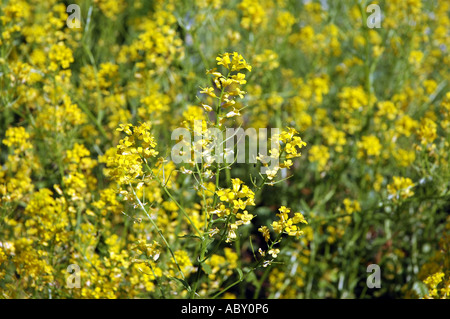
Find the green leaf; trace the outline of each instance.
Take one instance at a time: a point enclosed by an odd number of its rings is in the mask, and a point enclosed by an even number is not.
[[[248,275],[247,276],[245,280],[245,281],[249,283],[256,284],[258,283],[258,279],[254,271],[250,271],[252,270],[248,267],[245,267],[244,270]]]
[[[240,268],[236,268],[237,271],[239,275],[239,281],[242,281],[244,277],[242,270]]]
[[[211,266],[205,263],[203,263],[202,266],[203,269],[208,275],[212,273],[212,271]]]
[[[181,236],[176,236],[181,239],[184,238],[196,238],[201,240],[202,238],[196,235],[185,235]]]
[[[179,278],[173,277],[169,277],[171,276],[167,277],[172,280],[174,280],[182,284],[187,290],[189,293],[191,290],[191,288],[188,283],[184,280]]]

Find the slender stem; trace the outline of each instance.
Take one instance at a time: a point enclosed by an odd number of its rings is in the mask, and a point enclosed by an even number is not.
[[[173,251],[170,246],[168,242],[159,228],[155,222],[151,217],[145,207],[140,200],[135,191],[133,187],[130,182],[130,186],[137,201],[138,201],[139,205],[144,212],[145,213],[155,229],[156,229],[169,251],[172,256],[181,276],[184,281],[185,277],[184,274],[179,265]]]
[[[215,128],[220,129],[221,102],[222,102],[224,91],[225,93],[225,89],[222,85],[221,92],[216,109],[216,119]],[[220,173],[221,166],[220,163],[217,163],[216,174],[215,173],[216,179],[216,191],[219,189]],[[217,194],[215,194],[213,203],[213,207],[215,207],[217,203],[218,198]],[[225,81],[228,80],[229,76],[230,76],[230,72],[228,72]]]
[[[178,201],[174,198],[165,185],[161,181],[156,174],[155,175],[149,166],[148,166],[147,162],[144,158],[143,161],[144,162],[147,169],[158,182],[163,189],[164,191],[169,197],[177,206],[187,219],[199,237],[203,239],[203,235],[196,226],[191,219],[187,213]]]
[[[262,285],[266,279],[269,274],[270,267],[266,267],[266,268],[263,274],[257,284],[256,287],[253,297],[253,299],[257,299],[260,293],[260,291],[262,287]]]
[[[162,288],[160,281],[159,281],[157,276],[151,264],[152,263],[147,260],[147,263],[149,267],[150,268],[152,273],[155,278],[156,283],[161,293],[161,297],[164,299],[166,299],[164,291]]]
[[[262,258],[256,262],[256,264],[236,281],[217,293],[211,298],[215,299],[216,298],[234,286],[238,284],[244,280],[247,276],[258,268],[266,259],[264,256],[263,258]],[[274,244],[279,243],[279,241],[282,235],[282,233],[280,233],[277,237],[277,239],[271,243],[268,250],[272,249]],[[261,278],[260,283],[259,281],[258,285],[262,285],[263,281],[261,280],[265,280],[265,278]]]
[[[202,173],[199,167],[198,163],[196,163],[197,172],[198,172],[200,180],[200,183],[198,183],[201,189],[202,196],[203,202],[204,220],[204,232],[207,232],[209,227],[208,226],[208,214],[207,203],[205,194],[204,183]],[[198,182],[197,178],[196,181]]]

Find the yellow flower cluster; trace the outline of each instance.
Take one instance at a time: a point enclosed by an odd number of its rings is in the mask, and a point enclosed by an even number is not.
[[[26,131],[24,127],[11,127],[7,129],[5,135],[5,139],[3,139],[2,143],[9,147],[14,148],[14,153],[19,154],[33,147],[31,143],[29,142],[30,136]]]
[[[277,216],[280,220],[272,222],[272,227],[276,234],[285,233],[291,236],[297,237],[302,235],[303,233],[296,224],[300,224],[298,223],[308,224],[303,215],[299,212],[295,213],[293,217],[289,217],[290,209],[283,206],[279,208],[279,212]]]
[[[357,144],[358,148],[358,158],[371,157],[375,157],[379,156],[381,152],[381,148],[382,148],[379,140],[376,136],[372,135],[368,136],[363,136],[360,142],[359,140]]]
[[[49,53],[49,58],[51,61],[49,68],[52,71],[56,71],[60,66],[63,70],[69,68],[70,64],[74,62],[74,60],[73,55],[71,50],[65,46],[63,42],[59,42],[51,47]]]
[[[234,217],[228,225],[228,230],[226,242],[230,242],[236,238],[236,231],[239,226],[249,224],[250,222],[255,216],[249,213],[246,209],[247,206],[254,206],[255,204],[254,200],[255,196],[254,192],[238,178],[234,178],[232,181],[232,188],[219,189],[216,192],[221,202],[215,210],[209,213],[216,214],[220,217],[232,215]]]
[[[428,287],[429,291],[428,294],[428,298],[438,297],[438,293],[437,286],[442,282],[444,277],[445,277],[445,273],[441,272],[439,272],[432,275],[431,275],[424,280],[424,282]],[[448,292],[443,294],[443,295],[447,295],[449,293]],[[444,287],[443,289],[442,288],[443,292],[445,291]]]
[[[240,97],[242,99],[246,93],[245,91],[241,90],[240,86],[246,84],[245,74],[239,72],[240,70],[245,69],[252,71],[251,67],[239,53],[236,52],[232,53],[225,53],[216,58],[217,62],[217,65],[221,65],[228,70],[226,77],[215,68],[207,71],[207,74],[213,75],[216,88],[222,92],[217,96],[214,87],[210,87],[202,88],[200,93],[205,94],[218,101],[218,107],[225,108],[232,108],[228,111],[223,118],[219,118],[219,123],[222,123],[223,119],[230,118],[241,115],[240,111],[237,107],[236,97]],[[208,112],[212,111],[214,107],[203,103],[202,107]],[[215,111],[220,115],[219,108]],[[232,72],[238,72],[234,74],[233,75]]]
[[[117,131],[123,131],[127,136],[119,141],[114,153],[106,158],[105,162],[108,168],[107,174],[120,184],[128,184],[134,182],[136,182],[138,177],[142,177],[143,173],[143,166],[149,158],[158,156],[158,151],[155,150],[156,142],[150,131],[150,127],[147,123],[143,123],[138,126],[134,126],[131,124],[121,124]]]
[[[414,195],[414,193],[412,189],[415,185],[410,178],[401,177],[397,176],[393,176],[393,181],[391,184],[387,185],[387,189],[390,195],[394,201],[400,200],[401,199],[405,199]]]
[[[261,226],[258,230],[263,236],[264,239],[268,246],[267,252],[259,247],[259,252],[262,257],[265,257],[270,255],[271,259],[264,260],[263,267],[266,267],[272,264],[273,260],[278,257],[280,250],[279,248],[274,248],[274,244],[280,244],[282,240],[282,234],[286,234],[290,236],[298,238],[304,234],[304,231],[300,229],[300,224],[308,224],[302,213],[298,212],[291,214],[291,209],[284,206],[282,206],[277,210],[280,212],[275,215],[278,217],[278,221],[273,221],[270,226],[276,234],[276,238],[272,242],[269,228],[266,226]]]
[[[293,128],[289,127],[278,134],[274,134],[271,138],[272,140],[271,145],[272,147],[269,151],[270,155],[259,154],[255,159],[259,160],[266,169],[267,178],[272,181],[281,168],[290,168],[293,164],[292,159],[300,157],[302,156],[300,150],[307,145],[298,134],[298,131]],[[274,160],[277,164],[269,166],[269,162],[271,165]]]

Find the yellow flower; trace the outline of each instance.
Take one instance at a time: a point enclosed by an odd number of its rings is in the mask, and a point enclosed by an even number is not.
[[[236,217],[242,221],[240,221],[236,222],[239,224],[249,224],[250,222],[254,217],[254,215],[247,213],[249,212],[245,210],[243,213],[240,213],[236,214]]]
[[[421,143],[424,144],[432,143],[437,137],[437,127],[436,123],[432,120],[428,118],[423,118],[423,119],[418,130],[418,134],[421,139]]]
[[[241,26],[246,29],[253,29],[265,24],[267,20],[266,11],[262,4],[256,0],[244,0],[237,6],[242,12],[243,16],[241,22]]]
[[[262,226],[257,230],[260,232],[261,232],[266,242],[269,242],[270,238],[270,234],[269,230],[267,226]]]
[[[360,212],[361,210],[360,203],[356,200],[350,200],[349,198],[345,198],[343,201],[345,207],[345,211],[350,214],[351,214],[354,212]]]
[[[253,70],[252,69],[252,68],[241,55],[236,52],[232,52],[234,53],[227,53],[221,54],[215,59],[219,62],[217,62],[217,65],[222,65],[226,68],[231,71],[239,71],[245,68],[249,71]]]
[[[308,224],[308,223],[304,217],[302,213],[296,212],[298,213],[295,213],[293,218],[292,219],[293,223],[296,224],[300,223],[307,224]]]
[[[107,168],[106,173],[121,184],[127,184],[134,181],[139,176],[143,176],[143,165],[149,158],[158,156],[158,151],[155,150],[156,142],[150,131],[150,127],[147,123],[143,123],[138,126],[134,126],[130,124],[122,124],[116,131],[123,131],[128,135],[119,141],[119,145],[107,151],[105,155],[101,158],[101,162],[106,163]]]
[[[415,158],[415,152],[414,150],[410,150],[398,149],[394,154],[394,156],[399,165],[403,167],[407,167],[411,165],[414,162]]]
[[[217,98],[216,94],[214,92],[214,88],[210,87],[205,87],[207,88],[201,88],[201,89],[200,93],[209,95],[209,96],[213,98]]]
[[[26,151],[27,150],[32,148],[32,145],[29,140],[31,135],[26,131],[24,127],[9,127],[6,131],[5,135],[5,139],[2,141],[5,145],[14,149],[14,153],[18,154]]]
[[[298,223],[308,224],[303,215],[303,214],[296,212],[292,218],[289,217],[289,213],[291,212],[291,209],[284,206],[280,206],[277,216],[280,220],[272,222],[272,227],[275,232],[279,234],[284,232],[290,236],[297,237],[303,235],[303,233],[297,225]]]
[[[398,133],[406,136],[410,136],[413,131],[417,126],[418,128],[419,123],[407,115],[404,115],[395,122],[395,129]]]
[[[361,140],[357,142],[358,150],[358,158],[361,158],[367,156],[374,156],[376,157],[380,155],[381,149],[381,145],[379,140],[376,136],[372,135],[368,136],[363,136]]]
[[[318,169],[320,172],[325,170],[326,166],[327,163],[330,157],[330,155],[327,147],[323,145],[314,145],[309,149],[308,160],[311,162],[317,162],[318,164]]]
[[[412,189],[414,186],[414,184],[410,178],[407,178],[395,176],[393,178],[393,182],[387,186],[388,192],[393,198],[394,202],[400,198],[404,199],[410,197],[414,196],[414,191],[413,193]]]
[[[431,275],[426,278],[423,282],[427,285],[429,290],[428,292],[428,296],[431,297],[438,297],[438,292],[437,287],[439,284],[443,279],[445,277],[445,273],[443,272],[438,272],[436,273]]]
[[[50,48],[49,55],[48,55],[51,62],[49,68],[51,71],[55,71],[60,67],[64,69],[67,69],[74,60],[71,49],[66,47],[64,43],[62,42],[58,42],[58,43],[54,45]]]

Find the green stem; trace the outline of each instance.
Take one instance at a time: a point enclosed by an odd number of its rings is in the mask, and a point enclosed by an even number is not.
[[[150,167],[148,165],[146,160],[142,159],[147,169],[158,182],[163,189],[164,191],[169,197],[177,206],[183,214],[187,219],[197,234],[201,239],[203,239],[203,235],[196,226],[191,219],[187,213],[181,205],[172,195],[167,188],[164,183],[161,182],[161,181],[156,174],[154,174]]]
[[[256,263],[250,270],[245,273],[246,274],[241,275],[239,279],[228,286],[214,295],[212,298],[214,299],[221,295],[234,286],[238,284],[244,280],[247,276],[258,268],[266,259],[265,257],[264,257],[259,260]],[[280,233],[275,241],[271,242],[271,244],[268,249],[269,250],[273,248],[274,244],[279,243],[279,241],[282,235],[282,233]],[[258,285],[262,285],[264,279],[266,278],[261,278],[259,283],[258,284]]]
[[[164,291],[162,288],[162,286],[151,264],[152,263],[147,260],[147,264],[151,270],[152,273],[155,278],[156,283],[161,293],[161,297],[164,299],[166,299]]]
[[[138,203],[141,208],[147,216],[153,226],[157,231],[163,241],[168,249],[174,261],[183,280],[185,280],[185,278],[184,274],[179,265],[173,251],[170,246],[168,242],[159,228],[155,222],[151,217],[146,209],[140,200],[131,184],[131,183],[129,184]]]

